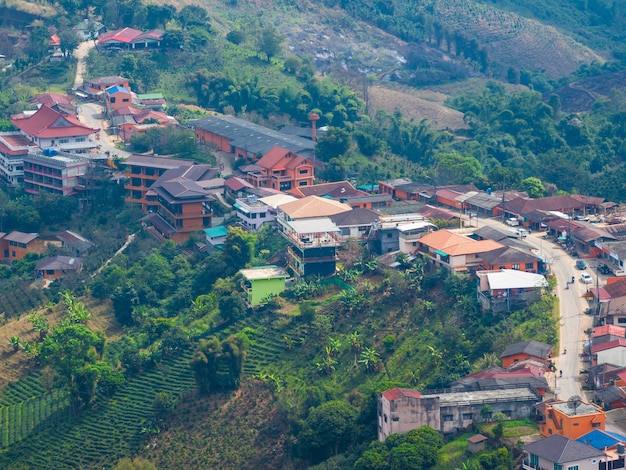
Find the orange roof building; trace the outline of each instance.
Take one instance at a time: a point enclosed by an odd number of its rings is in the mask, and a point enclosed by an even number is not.
[[[491,240],[482,240],[478,241],[455,233],[444,229],[438,231],[432,232],[419,239],[419,246],[418,250],[421,254],[430,258],[434,264],[455,271],[466,271],[470,269],[475,269],[480,267],[483,261],[480,255],[503,247],[503,245]]]
[[[286,191],[296,188],[314,185],[314,165],[307,159],[297,155],[293,152],[282,147],[275,146],[264,155],[256,164],[258,171],[250,171],[246,176],[246,180],[255,187],[259,187],[276,189],[282,191]]]

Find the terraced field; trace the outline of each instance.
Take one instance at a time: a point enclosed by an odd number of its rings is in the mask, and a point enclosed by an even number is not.
[[[151,421],[154,415],[152,405],[155,395],[160,392],[167,392],[179,397],[193,388],[195,384],[189,366],[192,351],[188,351],[182,356],[175,358],[167,358],[155,369],[125,383],[109,402],[98,403],[93,411],[88,412],[72,421],[62,423],[34,434],[26,441],[11,446],[8,451],[0,455],[0,468],[6,469],[17,468],[42,469],[64,469],[101,467],[115,462],[119,459],[136,451],[143,438],[142,427]]]

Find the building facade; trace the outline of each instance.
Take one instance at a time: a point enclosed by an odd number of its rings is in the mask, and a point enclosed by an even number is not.
[[[57,154],[50,156],[46,156],[42,154],[29,154],[23,160],[24,174],[23,187],[26,192],[32,194],[36,194],[40,192],[47,192],[53,194],[65,196],[71,196],[77,194],[84,189],[83,180],[83,176],[87,173],[90,163],[88,160],[71,154]]]

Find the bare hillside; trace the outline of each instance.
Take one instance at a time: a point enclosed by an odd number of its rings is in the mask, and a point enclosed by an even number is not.
[[[532,70],[544,70],[550,78],[560,78],[568,75],[578,69],[581,64],[595,61],[603,63],[605,59],[593,51],[559,32],[554,28],[524,17],[469,0],[431,0],[430,4],[439,20],[453,30],[463,31],[466,36],[476,38],[479,43],[487,48],[490,60]]]

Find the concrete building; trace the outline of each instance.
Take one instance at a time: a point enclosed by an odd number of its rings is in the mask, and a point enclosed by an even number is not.
[[[23,187],[26,192],[32,194],[36,194],[40,192],[46,192],[58,195],[71,196],[84,189],[83,180],[83,176],[86,174],[90,164],[89,160],[70,154],[62,154],[55,152],[49,156],[42,154],[28,154],[23,160],[24,176]]]
[[[2,132],[0,135],[0,177],[4,183],[11,187],[16,187],[22,185],[24,176],[23,161],[28,153],[36,151],[37,147],[32,145],[30,140],[25,136],[19,133],[9,132]]]
[[[537,392],[526,386],[520,387],[499,387],[495,389],[475,391],[461,391],[444,390],[439,393],[422,394],[415,390],[396,388],[382,392],[378,399],[378,439],[383,442],[392,433],[404,433],[422,426],[429,426],[444,434],[451,434],[466,429],[474,423],[481,422],[487,417],[482,411],[484,405],[489,405],[492,414],[501,413],[512,419],[524,419],[532,415],[535,405],[542,400]]]
[[[278,295],[285,290],[285,281],[289,276],[285,270],[276,266],[261,266],[250,269],[242,269],[240,272],[244,279],[242,287],[245,292],[247,297],[247,301],[250,306],[256,306],[264,304],[270,295]]]
[[[604,430],[606,421],[606,415],[600,407],[594,404],[585,402],[580,399],[571,399],[573,400],[563,401],[555,400],[543,402],[536,407],[541,435],[547,437],[557,434],[564,436],[570,439],[577,439],[595,429]]]

